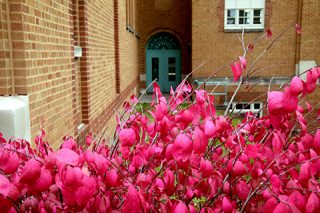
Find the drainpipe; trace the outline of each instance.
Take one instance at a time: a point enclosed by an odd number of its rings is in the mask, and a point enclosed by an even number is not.
[[[299,74],[300,66],[300,59],[301,43],[301,35],[296,34],[296,47],[295,58],[297,66],[297,73],[295,74]],[[297,20],[297,24],[299,24],[302,29],[302,20],[303,0],[298,0],[298,11]]]
[[[7,18],[8,30],[8,34],[10,57],[10,68],[11,82],[12,92],[11,90],[11,95],[14,95],[15,93],[15,84],[14,75],[13,58],[13,49],[11,33],[11,26],[10,15],[9,0],[7,0],[6,3],[6,8],[7,12],[6,14]],[[7,91],[7,95],[10,95],[10,92]]]

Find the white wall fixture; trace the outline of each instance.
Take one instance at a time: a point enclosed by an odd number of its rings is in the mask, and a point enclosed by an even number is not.
[[[16,139],[21,138],[19,139],[24,139],[30,142],[31,141],[30,124],[29,100],[28,96],[0,96],[0,131],[5,139],[15,138]]]
[[[79,46],[74,46],[74,57],[82,57],[82,48]]]
[[[140,81],[146,81],[146,74],[140,74]]]

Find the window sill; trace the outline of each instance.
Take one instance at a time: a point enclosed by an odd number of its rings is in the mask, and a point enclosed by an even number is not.
[[[264,32],[264,28],[246,28],[245,27],[244,32]],[[227,33],[232,33],[241,32],[244,30],[241,28],[242,29],[238,28],[230,29],[232,28],[228,29],[224,29],[224,32]]]

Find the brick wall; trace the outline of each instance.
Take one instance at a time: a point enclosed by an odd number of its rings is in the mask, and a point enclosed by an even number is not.
[[[194,68],[204,62],[207,62],[201,69],[193,74],[194,78],[206,76],[218,70],[223,65],[230,63],[233,59],[242,54],[242,48],[236,33],[225,33],[223,29],[224,25],[224,0],[212,1],[204,1],[192,0],[192,67]],[[294,29],[290,29],[285,35],[257,65],[257,67],[264,67],[272,65],[276,67],[258,73],[259,76],[291,76],[295,74],[295,60],[296,36]],[[289,25],[296,22],[298,10],[298,3],[287,0],[280,1],[272,0],[266,0],[266,27],[271,27],[274,37],[283,29]],[[262,39],[260,43],[255,46],[253,54],[248,55],[247,59],[249,63],[265,48],[269,40]],[[245,42],[253,41],[256,38],[261,35],[261,32],[251,32],[245,34]],[[217,74],[217,76],[232,76],[229,66]]]
[[[10,19],[11,29],[13,60],[13,65],[15,80],[15,93],[20,94],[28,94],[30,103],[31,130],[33,137],[40,128],[42,122],[48,135],[48,140],[54,144],[64,135],[73,134],[74,127],[73,123],[72,96],[72,64],[73,58],[72,51],[73,44],[72,39],[71,18],[69,13],[70,5],[68,1],[61,2],[25,1],[17,1],[9,2],[10,14]]]
[[[81,62],[81,74],[85,73],[87,75],[81,80],[85,81],[85,87],[82,92],[82,97],[87,99],[87,106],[88,120],[84,122],[91,122],[96,117],[116,98],[115,81],[114,29],[113,2],[100,0],[101,1],[83,1],[84,5],[84,19],[85,21],[80,24],[83,28],[80,33],[80,40],[82,40],[81,46],[84,48],[84,57]]]
[[[138,53],[138,47],[139,41],[137,37],[134,32],[127,31],[126,14],[126,0],[119,0],[118,11],[119,41],[119,49],[120,71],[120,91],[123,92],[132,82],[136,80],[139,73],[138,66],[138,62],[139,58]],[[136,12],[135,5],[133,3],[133,12]],[[133,27],[136,28],[135,24]]]
[[[42,123],[47,134],[47,139],[56,148],[61,144],[62,136],[69,135],[78,137],[92,130],[96,135],[107,125],[111,125],[114,130],[115,121],[109,119],[114,117],[114,108],[121,110],[122,102],[132,94],[136,93],[138,66],[138,39],[126,30],[124,13],[125,9],[125,1],[119,1],[118,18],[114,14],[115,6],[113,1],[87,1],[83,0],[55,1],[25,1],[21,0],[9,1],[0,0],[0,49],[0,73],[0,95],[13,94],[11,76],[13,70],[15,94],[28,94],[30,101],[30,111],[32,136],[35,136]],[[119,60],[118,66],[115,59],[115,27],[117,19],[119,26],[118,36],[124,43],[118,42]],[[116,66],[123,75],[119,81],[120,93],[116,94]],[[79,58],[74,58],[74,45],[82,47],[83,56]],[[82,122],[86,127],[79,132],[77,128]],[[11,70],[11,52],[13,65]]]
[[[315,60],[318,65],[320,64],[320,50],[319,46],[320,30],[320,15],[319,11],[320,5],[320,1],[318,0],[306,0],[302,1],[302,11],[301,28],[302,28],[300,52],[300,60]]]

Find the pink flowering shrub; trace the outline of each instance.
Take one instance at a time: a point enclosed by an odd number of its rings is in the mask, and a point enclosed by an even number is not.
[[[0,134],[0,212],[125,212],[258,212],[320,212],[320,129],[310,130],[305,117],[314,109],[308,104],[305,110],[299,100],[316,89],[316,83],[320,76],[320,67],[308,70],[306,82],[295,76],[283,91],[270,91],[268,95],[266,115],[260,118],[252,113],[247,113],[242,121],[234,127],[231,117],[216,114],[213,96],[203,90],[193,90],[187,82],[183,81],[175,91],[171,91],[171,98],[167,101],[155,83],[152,105],[144,112],[135,111],[138,100],[133,98],[125,105],[126,113],[118,116],[117,130],[113,141],[100,141],[89,135],[86,140],[87,148],[78,145],[73,138],[66,138],[58,151],[54,151],[44,139],[44,131],[35,139],[36,148],[31,148],[28,142],[22,140],[6,141]],[[232,69],[236,78],[240,77],[246,68],[246,60],[241,56],[238,62],[233,62]],[[195,93],[195,101],[190,101],[188,97],[191,93]],[[187,103],[187,107],[180,106]]]

